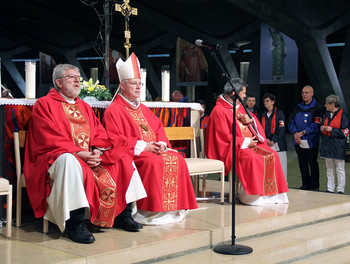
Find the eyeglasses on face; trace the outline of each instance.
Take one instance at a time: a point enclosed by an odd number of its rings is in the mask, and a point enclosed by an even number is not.
[[[71,74],[69,75],[65,75],[67,76],[60,77],[60,79],[65,78],[69,78],[67,79],[81,81],[84,79],[79,75]]]
[[[141,86],[141,82],[139,82],[135,81],[131,82],[128,81],[124,83],[129,84],[132,86]]]

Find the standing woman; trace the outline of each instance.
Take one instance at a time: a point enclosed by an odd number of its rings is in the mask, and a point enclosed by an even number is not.
[[[266,109],[261,116],[261,123],[266,135],[267,142],[268,146],[269,146],[277,152],[279,156],[286,181],[287,183],[287,153],[286,155],[287,147],[285,135],[285,116],[283,112],[275,106],[276,98],[273,94],[267,94],[263,96],[263,102]]]
[[[340,100],[338,96],[332,94],[325,98],[326,113],[323,118],[323,124],[320,129],[322,133],[322,142],[320,152],[321,157],[325,158],[325,160],[327,171],[327,192],[333,193],[336,191],[340,194],[344,194],[346,180],[345,167],[346,145],[347,136],[349,135],[349,129],[348,127],[349,123],[347,115],[345,114],[340,106]],[[334,169],[336,170],[338,187],[335,190],[335,184]]]

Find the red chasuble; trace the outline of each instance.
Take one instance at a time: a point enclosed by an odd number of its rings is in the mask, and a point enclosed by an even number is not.
[[[134,170],[131,163],[133,156],[132,151],[128,152],[125,142],[119,141],[113,143],[109,140],[105,130],[89,105],[83,101],[77,98],[75,104],[68,104],[55,89],[51,89],[47,96],[38,99],[34,106],[28,132],[25,154],[24,171],[28,195],[36,217],[42,217],[46,211],[46,200],[50,193],[49,176],[47,172],[49,168],[62,153],[75,153],[79,151],[88,151],[95,147],[110,149],[101,156],[102,160],[100,165],[92,169],[82,160],[76,156],[82,166],[84,177],[84,185],[87,198],[90,206],[91,222],[99,226],[112,227],[115,217],[126,207],[125,196],[126,187],[124,185],[129,181]],[[126,162],[122,169],[119,164],[121,158],[129,160],[129,167]],[[122,174],[123,181],[117,177]]]
[[[170,151],[157,155],[150,152],[143,151],[140,155],[134,157],[135,163],[147,193],[147,197],[137,202],[137,206],[140,210],[159,212],[163,212],[186,209],[194,209],[198,207],[196,201],[192,184],[186,163],[182,156],[175,152]],[[164,141],[170,148],[170,144],[166,136],[162,123],[149,108],[141,104],[138,108],[132,107],[119,95],[107,109],[104,115],[103,122],[109,136],[112,140],[120,138],[122,136],[128,139],[129,148],[134,148],[138,140],[143,140],[147,142],[155,142]]]
[[[265,196],[274,195],[280,193],[287,192],[288,189],[280,162],[277,152],[268,147],[265,140],[264,142],[259,141],[256,147],[252,148],[241,149],[245,137],[252,137],[254,133],[250,127],[237,120],[236,125],[236,172],[246,193],[250,195],[258,195]],[[232,167],[232,134],[233,112],[233,106],[222,98],[220,97],[217,102],[211,113],[208,124],[208,128],[206,134],[206,153],[209,158],[222,160],[225,164],[225,174],[228,174]],[[265,134],[256,116],[252,115],[256,124],[260,135],[265,138]],[[247,114],[241,105],[235,113]]]

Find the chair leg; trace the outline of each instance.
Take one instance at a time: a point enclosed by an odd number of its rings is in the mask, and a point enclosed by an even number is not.
[[[239,196],[239,192],[238,194],[240,182],[238,176],[239,175],[236,175],[236,179],[235,192],[236,198],[240,197]]]
[[[194,184],[195,196],[198,197],[199,185],[199,175],[194,175]]]
[[[233,199],[233,191],[232,187],[233,189],[232,184],[233,178],[233,174],[232,169],[229,174],[229,202],[232,203]]]
[[[223,204],[224,204],[225,187],[225,176],[224,169],[221,174],[221,192],[220,203]]]
[[[6,227],[6,237],[10,238],[11,237],[12,229],[12,185],[9,185],[9,192],[7,196],[7,201],[6,218],[6,222],[7,220]]]
[[[48,229],[49,223],[47,219],[46,220],[44,216],[43,219],[43,232],[44,234],[48,233]]]
[[[203,176],[202,180],[202,184],[203,198],[207,197],[206,196],[206,174],[201,175]]]
[[[17,227],[21,226],[21,211],[22,195],[22,188],[19,182],[17,182],[17,189],[16,206],[16,225]]]

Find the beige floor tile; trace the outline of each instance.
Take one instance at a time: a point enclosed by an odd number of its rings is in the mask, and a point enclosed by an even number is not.
[[[231,242],[232,228],[232,205],[228,203],[220,206],[218,198],[205,202],[199,202],[199,209],[187,212],[186,220],[181,223],[161,226],[146,226],[140,232],[134,233],[126,232],[122,230],[93,228],[92,232],[96,238],[96,242],[90,245],[76,244],[63,235],[54,225],[50,225],[49,234],[41,234],[42,226],[40,222],[26,224],[19,228],[13,227],[13,239],[7,239],[0,235],[0,256],[4,256],[4,263],[37,263],[40,258],[40,263],[116,263],[130,263],[175,254],[192,249],[201,250],[207,249],[224,241]],[[350,200],[348,195],[337,195],[320,192],[310,192],[291,189],[288,194],[290,203],[281,205],[247,206],[237,202],[235,206],[235,224],[236,243],[262,232],[272,232],[276,229],[286,228],[292,225],[298,225],[324,218],[343,214],[350,211]],[[285,254],[283,244],[292,243],[299,240],[289,251],[300,251],[307,252],[307,248],[315,248],[327,246],[322,238],[310,242],[300,243],[301,236],[311,237],[313,230],[305,228],[302,234],[294,234],[280,242],[277,234],[275,239],[269,243],[252,240],[248,244],[254,248],[253,256],[256,260],[262,257],[268,261],[273,257],[277,259]],[[196,254],[199,258],[190,263],[225,263],[233,260],[243,263],[247,260],[242,257],[221,255],[209,250]],[[331,243],[340,238],[345,241],[348,234],[337,227],[346,224],[339,220],[339,224],[326,233]],[[208,180],[208,188],[210,192],[220,182]],[[183,257],[168,263],[182,263]],[[314,231],[323,232],[322,227],[315,226]],[[270,250],[271,254],[263,254],[264,250]],[[277,251],[273,251],[279,246],[283,246]]]
[[[78,263],[86,263],[86,258],[84,257],[58,250],[42,246],[40,246],[27,242],[18,241],[14,240],[10,240],[5,243],[1,243],[1,247],[0,251],[1,253],[1,264],[20,264],[24,263],[28,264],[49,263],[63,263],[71,261]]]

